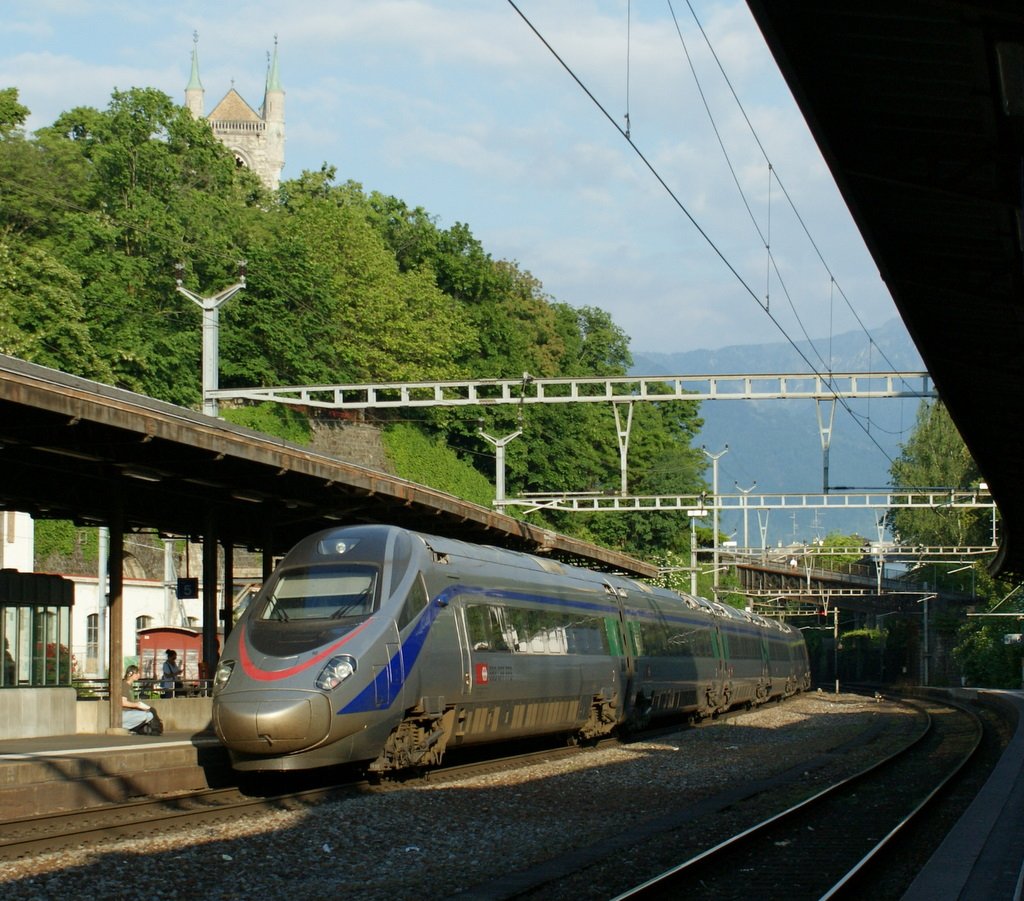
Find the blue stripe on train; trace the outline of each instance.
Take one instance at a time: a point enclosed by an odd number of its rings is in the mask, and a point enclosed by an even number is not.
[[[337,711],[338,715],[367,712],[386,709],[396,700],[404,684],[404,674],[412,670],[422,650],[430,630],[439,613],[461,594],[471,594],[477,597],[535,602],[581,610],[589,610],[606,614],[613,613],[617,615],[618,608],[614,605],[565,599],[529,593],[496,589],[485,589],[453,584],[441,592],[428,606],[398,652],[389,661],[387,667],[382,668],[358,695]],[[401,673],[399,679],[391,678],[390,673]],[[404,668],[400,664],[400,656],[404,663]]]
[[[467,594],[486,599],[514,600],[546,604],[550,606],[591,611],[606,615],[619,613],[616,604],[575,600],[518,591],[480,588],[463,585],[452,585],[440,593],[428,606],[400,649],[355,698],[337,711],[338,715],[382,710],[391,706],[399,695],[404,684],[404,675],[412,670],[422,650],[430,630],[441,611],[460,595]],[[667,622],[693,625],[695,621],[705,621],[706,615],[696,611],[685,614],[668,613],[658,610],[646,610],[629,608],[625,611],[629,619]],[[398,673],[398,678],[391,678],[394,673]]]

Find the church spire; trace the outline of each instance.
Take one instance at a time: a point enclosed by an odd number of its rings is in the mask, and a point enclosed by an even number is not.
[[[203,86],[200,81],[198,55],[198,32],[194,30],[193,37],[194,44],[191,56],[191,75],[186,90],[203,90]]]
[[[283,90],[281,86],[278,67],[278,38],[275,34],[273,55],[269,65],[266,84],[266,93],[273,91],[279,92]]]
[[[192,51],[190,79],[185,90],[186,106],[195,118],[201,118],[204,113],[204,89],[200,80],[198,56],[198,32],[194,30],[193,39],[194,46]]]

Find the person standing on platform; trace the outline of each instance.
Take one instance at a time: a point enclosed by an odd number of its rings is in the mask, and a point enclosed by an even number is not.
[[[163,698],[174,698],[175,691],[182,687],[181,679],[182,669],[181,665],[177,661],[177,656],[176,651],[170,648],[166,652],[166,658],[163,664],[161,685]]]

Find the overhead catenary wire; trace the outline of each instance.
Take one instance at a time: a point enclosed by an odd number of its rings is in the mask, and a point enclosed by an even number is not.
[[[698,92],[737,189],[752,222],[768,252],[769,266],[774,269],[782,291],[807,343],[829,373],[833,368],[833,349],[834,315],[835,295],[837,291],[868,340],[868,354],[878,353],[892,372],[897,368],[863,322],[849,298],[840,285],[767,152],[708,35],[689,0],[687,4],[696,25],[768,168],[769,177],[768,226],[764,232],[759,225],[740,182],[695,67],[671,1],[666,1]],[[829,342],[826,360],[817,349],[806,328],[785,285],[785,279],[775,263],[775,257],[770,251],[771,183],[777,184],[802,231],[829,278]],[[846,406],[847,413],[867,432],[872,428],[887,434],[902,434],[906,429],[891,430],[882,428],[872,421],[870,411],[866,416]]]
[[[892,370],[896,371],[897,367],[891,362],[864,324],[849,298],[838,283],[819,246],[815,240],[786,187],[773,166],[774,176],[794,215],[816,255],[830,277],[830,282],[836,287],[858,325]],[[693,7],[691,0],[687,0],[687,5],[696,24],[738,108],[766,162],[771,166],[771,161],[720,59]],[[675,21],[675,13],[672,7],[672,0],[667,0],[668,5]]]
[[[708,246],[734,277],[749,297],[755,301],[776,328],[813,373],[824,379],[833,399],[850,413],[869,439],[889,462],[893,462],[889,454],[853,413],[849,404],[831,384],[831,379],[816,366],[787,331],[777,317],[766,306],[756,292],[727,257],[724,252],[701,225],[654,165],[565,60],[561,56],[513,0],[506,1],[559,64],[627,143],[641,162],[695,229]]]
[[[811,337],[795,304],[771,247],[772,183],[778,184],[823,265],[824,260],[781,180],[723,67],[708,36],[694,13],[695,20],[727,86],[765,161],[767,168],[767,201],[766,224],[763,230],[749,202],[713,112],[671,1],[667,0],[674,27],[704,109],[738,193],[766,252],[766,274],[765,307],[770,307],[771,279],[774,272],[789,308],[805,340],[826,371],[832,372],[831,356],[826,360]],[[825,266],[833,285],[835,280],[826,264]],[[832,324],[831,317],[829,336],[831,342]],[[873,338],[868,334],[869,341],[873,343]]]
[[[625,133],[628,139],[630,135],[630,62],[631,36],[631,0],[627,0],[626,70],[625,87]]]

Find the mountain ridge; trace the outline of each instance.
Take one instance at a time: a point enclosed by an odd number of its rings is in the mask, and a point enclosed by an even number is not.
[[[826,489],[819,413],[827,423],[829,405],[805,400],[733,401],[703,401],[700,413],[705,422],[698,439],[710,454],[729,450],[718,459],[720,494],[752,493],[821,494]],[[923,363],[900,320],[895,318],[872,332],[871,340],[861,331],[851,331],[813,342],[777,342],[670,353],[634,352],[630,375],[670,375],[779,374],[810,372],[853,372],[924,371]],[[887,491],[891,461],[899,455],[914,426],[920,401],[916,399],[875,399],[836,404],[828,462],[828,491]],[[796,507],[781,517],[764,511],[759,521],[755,512],[744,525],[738,510],[720,514],[720,530],[743,544],[746,529],[750,545],[770,544],[809,541],[835,531],[877,539],[879,511],[850,509],[821,511]],[[708,483],[713,481],[709,458]]]

